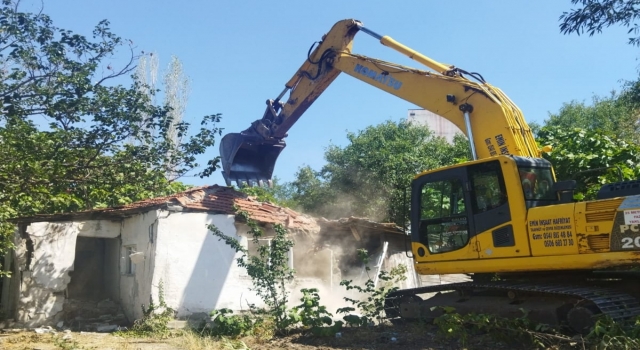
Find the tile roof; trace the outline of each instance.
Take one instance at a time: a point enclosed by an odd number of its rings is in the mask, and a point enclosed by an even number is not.
[[[161,208],[181,207],[183,211],[194,211],[234,215],[236,213],[236,209],[247,212],[253,220],[263,224],[283,224],[287,229],[301,231],[313,234],[320,233],[324,235],[342,234],[354,227],[367,230],[372,233],[387,233],[404,234],[403,229],[392,223],[380,223],[364,218],[352,217],[330,220],[323,218],[314,218],[285,207],[281,207],[268,202],[261,202],[252,197],[226,186],[212,185],[191,188],[185,191],[167,196],[152,198],[120,206],[67,213],[51,214],[44,214],[10,220],[14,222],[61,221],[111,219],[118,219],[151,210]]]
[[[204,187],[175,197],[175,199],[182,207],[193,210],[198,210],[230,214],[236,213],[234,206],[240,211],[246,211],[252,219],[261,223],[274,224],[278,223],[283,224],[286,228],[303,230],[316,233],[320,230],[316,223],[316,220],[309,216],[298,213],[288,208],[277,206],[268,202],[259,202],[255,198],[234,190],[232,188],[213,185],[214,186]]]
[[[265,224],[282,224],[288,229],[300,230],[312,233],[317,233],[319,229],[315,219],[286,208],[277,206],[267,202],[261,202],[252,197],[228,187],[213,185],[191,188],[185,191],[167,196],[152,198],[120,206],[68,213],[38,215],[30,217],[25,217],[11,220],[17,222],[53,221],[111,218],[120,218],[157,208],[171,206],[178,206],[190,211],[198,211],[223,214],[236,214],[235,207],[242,211],[246,211],[253,220]]]

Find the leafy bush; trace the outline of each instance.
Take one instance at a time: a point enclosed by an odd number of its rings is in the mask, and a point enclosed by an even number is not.
[[[378,280],[383,282],[378,287],[375,281],[369,277],[364,286],[354,285],[352,280],[342,280],[339,285],[345,286],[347,290],[355,290],[363,295],[360,299],[356,299],[344,297],[346,301],[356,307],[344,307],[337,310],[337,312],[346,314],[343,318],[348,324],[356,326],[364,326],[376,319],[380,324],[384,318],[383,314],[387,295],[400,289],[394,285],[406,279],[407,266],[403,265],[399,265],[388,271],[381,270],[378,276]],[[368,275],[371,268],[367,266],[369,259],[368,252],[364,249],[359,249],[357,252],[360,259],[365,265],[365,269]],[[358,309],[361,315],[351,314]]]
[[[164,337],[168,336],[170,332],[168,324],[175,316],[175,310],[169,307],[166,303],[164,297],[163,283],[161,279],[158,288],[158,304],[156,305],[153,300],[153,297],[150,297],[150,302],[148,307],[142,306],[143,317],[135,321],[131,329],[123,332],[119,332],[120,335],[129,336],[155,336]]]
[[[326,307],[320,304],[319,290],[315,288],[311,288],[309,289],[302,289],[303,296],[300,300],[302,303],[293,308],[290,314],[291,320],[291,324],[294,325],[301,323],[305,328],[310,330],[315,335],[320,335],[325,336],[334,334],[342,328],[343,323],[340,320],[333,323],[332,314],[327,311]]]
[[[617,323],[607,316],[603,316],[598,319],[586,337],[586,341],[598,349],[640,349],[640,317],[636,318],[635,321],[624,324]]]
[[[233,315],[233,311],[227,308],[222,308],[224,309],[215,310],[211,312],[212,321],[213,325],[211,329],[211,334],[217,336],[228,336],[236,338],[240,336],[251,335],[257,321],[248,314],[237,315]]]

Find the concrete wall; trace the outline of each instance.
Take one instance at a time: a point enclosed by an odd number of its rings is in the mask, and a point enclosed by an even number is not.
[[[238,235],[233,215],[222,215],[160,211],[151,211],[116,222],[100,220],[82,222],[34,223],[27,227],[26,236],[16,235],[15,265],[17,270],[14,276],[19,279],[19,297],[16,303],[16,320],[28,326],[54,325],[60,320],[67,291],[70,298],[91,299],[110,298],[119,302],[127,318],[133,320],[142,317],[141,305],[148,306],[151,297],[157,303],[162,280],[166,303],[178,311],[177,317],[208,313],[217,308],[247,309],[247,303],[260,304],[260,300],[250,291],[251,281],[245,270],[236,266],[236,259],[239,255],[209,231],[206,225],[213,224],[225,233],[237,239],[246,247],[248,238]],[[140,256],[133,260],[128,256],[131,251]],[[74,272],[74,261],[78,265]]]
[[[165,299],[168,305],[178,311],[178,318],[201,313],[207,314],[216,308],[228,307],[234,309],[240,309],[240,301],[246,297],[253,300],[252,293],[248,293],[250,281],[244,272],[237,267],[236,262],[237,254],[223,242],[218,240],[208,229],[207,225],[214,225],[224,233],[237,239],[246,246],[246,238],[237,235],[234,216],[202,213],[177,213],[163,216],[159,219],[155,271],[153,279],[153,296],[157,299],[159,283],[163,283]]]
[[[163,286],[164,298],[168,305],[176,310],[178,317],[199,316],[220,308],[246,310],[249,304],[262,304],[251,290],[251,281],[245,269],[237,267],[238,254],[212,234],[206,225],[214,225],[224,233],[240,241],[247,248],[246,227],[236,223],[232,215],[155,210],[125,219],[119,222],[100,220],[82,222],[34,223],[27,227],[25,236],[17,233],[14,266],[18,269],[13,277],[19,279],[19,296],[16,309],[17,321],[29,326],[54,324],[60,319],[67,289],[72,297],[88,289],[68,284],[75,276],[80,282],[94,284],[104,292],[98,298],[107,297],[119,302],[127,318],[131,321],[143,317],[141,305],[148,305],[151,297],[157,302],[161,282]],[[291,305],[299,303],[299,289],[314,287],[321,289],[321,297],[324,302],[336,301],[336,305],[345,306],[338,293],[343,289],[339,284],[339,271],[333,273],[333,290],[331,290],[331,268],[338,269],[329,250],[310,254],[308,245],[295,245],[293,254],[294,268],[297,260],[301,269],[300,259],[311,261],[314,267],[301,276],[292,287]],[[390,265],[411,262],[392,243],[388,252]],[[409,273],[406,287],[415,287],[416,278]],[[77,273],[68,274],[74,270],[74,260],[77,254],[86,256],[76,261]],[[77,237],[87,237],[82,239],[80,249],[76,249]],[[102,274],[102,279],[91,279],[95,274]],[[91,250],[101,252],[92,255]],[[135,253],[132,259],[129,253]]]
[[[13,278],[19,279],[19,295],[17,299],[16,312],[16,320],[28,326],[56,323],[60,319],[65,297],[65,292],[70,281],[69,272],[73,271],[76,248],[76,239],[79,235],[88,237],[115,238],[119,233],[120,223],[108,221],[87,221],[89,222],[34,223],[28,226],[24,235],[16,234],[15,239],[15,273]]]
[[[121,231],[121,249],[119,266],[120,276],[120,303],[126,316],[129,321],[143,317],[141,305],[148,306],[152,291],[152,284],[154,272],[154,262],[159,221],[168,213],[154,210],[125,219],[122,224]],[[133,265],[131,274],[127,269],[129,259],[128,248],[135,252],[142,252],[142,259]]]
[[[18,268],[21,272],[21,281],[19,303],[17,310],[17,321],[29,326],[35,326],[43,323],[59,321],[56,317],[62,310],[65,296],[64,292],[70,280],[68,273],[73,269],[73,261],[75,254],[75,244],[80,225],[76,223],[36,223],[29,226],[26,231],[28,238],[19,237],[16,239]]]

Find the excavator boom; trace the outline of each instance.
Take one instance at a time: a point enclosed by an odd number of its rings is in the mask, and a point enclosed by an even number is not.
[[[547,322],[565,323],[578,332],[591,326],[595,314],[605,314],[616,320],[628,320],[640,316],[639,274],[616,274],[640,263],[640,233],[635,216],[640,210],[640,191],[635,182],[610,184],[599,193],[597,200],[576,202],[572,199],[576,181],[557,181],[551,163],[542,157],[539,149],[519,108],[499,89],[487,83],[481,75],[438,62],[386,36],[378,35],[355,20],[344,20],[336,23],[285,85],[285,89],[273,100],[268,100],[264,116],[240,133],[225,135],[220,146],[223,163],[223,173],[228,185],[232,182],[262,185],[269,182],[277,159],[285,146],[284,138],[291,127],[332,82],[343,73],[432,112],[452,122],[468,137],[473,160],[422,172],[414,177],[411,185],[410,236],[414,271],[421,275],[466,273],[474,275],[471,283],[428,286],[397,291],[387,297],[385,309],[388,317],[421,318],[433,316],[433,306],[452,305],[460,311],[519,314],[521,308],[533,310]],[[384,45],[409,57],[428,69],[419,69],[352,53],[352,40],[359,30],[376,38]],[[420,301],[420,294],[438,294]]]
[[[262,118],[255,121],[245,131],[224,135],[220,145],[224,179],[229,186],[234,180],[239,186],[242,182],[250,185],[270,182],[278,156],[286,146],[284,139],[288,131],[302,115],[340,74],[344,73],[437,114],[451,121],[469,138],[474,160],[502,154],[539,157],[540,152],[518,107],[502,92],[484,81],[480,75],[438,62],[386,36],[382,36],[366,28],[358,20],[346,19],[336,23],[313,50],[309,49],[308,58],[285,85],[285,89],[274,100],[268,100],[266,110]],[[397,51],[426,66],[429,70],[422,70],[352,53],[353,39],[358,31],[362,31],[378,39],[380,43]],[[471,81],[466,75],[476,79]]]
[[[352,40],[359,28],[356,20],[344,20],[335,24],[329,33],[323,36],[322,40],[316,48],[308,53],[308,58],[285,85],[284,89],[275,100],[267,100],[266,110],[262,118],[253,122],[250,127],[239,133],[226,134],[221,141],[220,150],[225,181],[229,186],[234,181],[239,185],[244,182],[248,185],[266,183],[270,183],[277,158],[286,145],[284,140],[288,131],[308,108],[337,77],[341,71],[329,67],[326,62],[330,60],[330,53],[335,50],[350,51]],[[289,91],[289,99],[285,101],[280,101]]]

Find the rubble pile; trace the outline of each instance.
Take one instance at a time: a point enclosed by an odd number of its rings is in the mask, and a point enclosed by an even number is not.
[[[56,326],[60,329],[66,328],[76,331],[105,332],[111,332],[130,325],[119,304],[109,299],[103,300],[98,302],[67,299],[63,307],[64,317]]]

